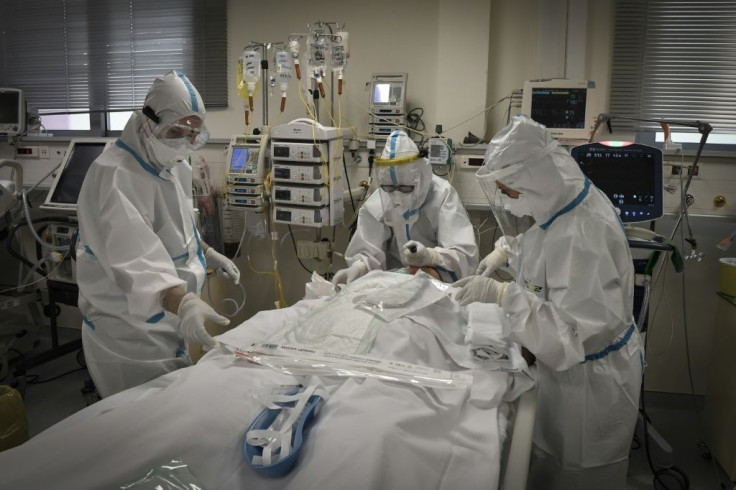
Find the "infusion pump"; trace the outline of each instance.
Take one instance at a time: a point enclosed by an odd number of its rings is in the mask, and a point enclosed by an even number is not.
[[[273,218],[275,222],[287,224],[314,227],[333,226],[343,221],[344,208],[343,201],[344,180],[342,171],[343,167],[343,137],[347,134],[349,129],[326,127],[309,119],[299,119],[287,124],[273,128],[270,134],[273,189],[271,196],[273,207]]]
[[[227,166],[226,183],[227,205],[257,211],[263,209],[263,186],[267,172],[266,165],[266,150],[261,147],[267,143],[267,138],[262,139],[260,135],[245,136],[237,135],[232,137],[227,152]]]

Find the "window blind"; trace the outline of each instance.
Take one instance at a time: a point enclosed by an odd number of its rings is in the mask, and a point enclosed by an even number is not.
[[[29,106],[45,110],[68,111],[109,111],[139,109],[154,79],[173,69],[181,69],[201,93],[207,107],[227,107],[227,61],[226,0],[127,0],[36,0],[30,1],[0,0],[0,86],[23,88]]]
[[[736,132],[736,0],[711,1],[703,0],[617,0],[611,86],[610,115],[637,118],[699,121],[711,123],[715,132]],[[616,128],[631,130],[652,130],[661,128],[655,123],[616,121]],[[677,127],[678,132],[689,129]]]

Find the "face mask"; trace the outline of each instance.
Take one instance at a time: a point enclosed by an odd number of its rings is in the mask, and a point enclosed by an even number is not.
[[[150,157],[157,163],[166,168],[171,168],[183,160],[185,160],[191,151],[187,146],[187,139],[175,140],[168,140],[166,145],[155,137],[149,137],[144,139],[144,144]],[[175,143],[179,141],[183,142],[179,146]]]
[[[403,216],[406,212],[411,210],[411,207],[414,201],[413,193],[394,192],[390,194],[392,202],[394,206],[394,211],[398,214]]]
[[[504,209],[513,215],[519,217],[532,216],[530,207],[528,202],[522,193],[518,198],[513,199],[505,195],[502,196],[501,199]]]

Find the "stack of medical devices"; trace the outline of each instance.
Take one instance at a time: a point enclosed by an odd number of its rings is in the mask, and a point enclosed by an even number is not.
[[[342,141],[347,132],[344,128],[326,127],[311,119],[297,119],[285,125],[274,127],[270,133],[273,188],[271,194],[273,206],[273,221],[279,223],[316,227],[333,226],[343,221],[344,210],[343,201],[344,180],[342,173],[343,146]]]
[[[266,173],[266,152],[261,150],[261,143],[266,141],[259,135],[237,135],[232,137],[227,152],[228,171],[226,177],[226,193],[228,205],[248,210],[261,211],[264,203],[262,198]]]
[[[370,98],[369,135],[372,139],[385,141],[392,131],[398,127],[406,125],[406,90],[408,73],[379,73],[372,75],[370,90]]]

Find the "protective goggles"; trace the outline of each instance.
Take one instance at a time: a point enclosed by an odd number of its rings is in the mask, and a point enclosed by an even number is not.
[[[389,184],[383,184],[379,186],[384,192],[391,193],[397,191],[408,194],[414,191],[416,185],[405,185],[395,184],[397,185]]]
[[[159,141],[170,147],[178,149],[195,150],[202,148],[208,140],[210,135],[208,129],[203,125],[197,128],[185,124],[177,123],[173,123],[162,132],[164,136]]]
[[[203,133],[203,128],[194,128],[190,126],[183,124],[175,123],[170,125],[164,137],[168,139],[178,139],[183,138],[190,139],[199,137],[199,135]]]

